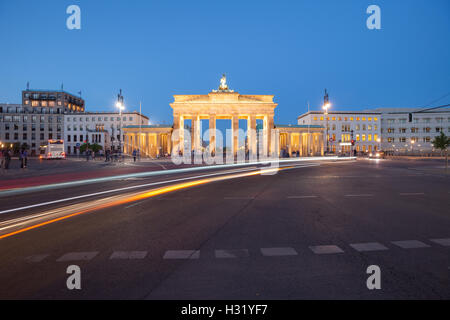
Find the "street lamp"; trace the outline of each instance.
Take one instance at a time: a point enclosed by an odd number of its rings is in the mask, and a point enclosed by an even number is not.
[[[326,119],[326,129],[327,147],[327,155],[329,152],[329,140],[330,140],[328,136],[329,135],[328,128],[328,110],[331,106],[331,104],[329,102],[329,98],[328,94],[327,89],[325,89],[324,102],[323,108],[324,112],[324,115]]]
[[[120,89],[120,92],[119,92],[117,101],[116,106],[119,110],[120,121],[119,132],[119,150],[120,154],[122,157],[123,159],[122,150],[122,112],[125,108],[124,103],[124,99],[122,93],[122,89]]]

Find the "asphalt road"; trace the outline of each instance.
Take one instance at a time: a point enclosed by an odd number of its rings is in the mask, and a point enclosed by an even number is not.
[[[95,210],[5,238],[0,240],[0,298],[7,299],[332,299],[450,299],[450,178],[442,174],[442,161],[376,161],[360,160],[283,170],[274,175],[255,175],[205,183],[200,185]],[[136,180],[112,181],[107,186],[95,184],[33,193],[0,199],[2,209],[15,207],[103,190],[167,180],[162,176]],[[0,215],[1,223],[69,205],[77,208],[106,196],[94,196],[86,199]],[[81,269],[82,290],[69,291],[66,286],[68,265],[78,265]],[[367,290],[366,281],[369,276],[366,271],[371,264],[381,268],[381,290]],[[123,192],[108,195],[112,204]],[[188,173],[176,177],[187,178]]]

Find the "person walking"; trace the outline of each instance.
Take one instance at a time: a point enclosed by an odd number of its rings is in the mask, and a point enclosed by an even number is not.
[[[6,150],[6,152],[4,154],[5,161],[4,166],[5,170],[8,170],[9,168],[10,163],[11,159],[12,153],[10,150]]]
[[[19,155],[20,167],[22,170],[24,167],[24,163],[23,152],[24,150],[23,149],[19,151]]]
[[[28,162],[28,151],[25,149],[23,153],[24,163],[24,168],[27,168]]]
[[[136,160],[137,154],[136,149],[134,149],[132,154],[134,162],[136,162]]]

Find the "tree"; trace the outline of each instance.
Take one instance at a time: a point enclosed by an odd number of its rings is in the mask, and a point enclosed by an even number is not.
[[[84,153],[88,149],[95,153],[100,152],[98,151],[103,150],[103,148],[102,146],[95,143],[95,144],[84,143],[80,148],[80,153]]]
[[[436,136],[432,143],[434,147],[434,148],[442,150],[441,151],[441,152],[445,151],[446,163],[446,172],[447,174],[448,164],[448,149],[447,149],[450,145],[450,138],[448,137],[441,131],[441,132],[440,136]]]

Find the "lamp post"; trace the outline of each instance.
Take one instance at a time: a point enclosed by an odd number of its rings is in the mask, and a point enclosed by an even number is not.
[[[324,115],[326,119],[326,130],[327,148],[327,155],[329,152],[329,139],[330,141],[328,134],[329,136],[328,127],[328,109],[330,108],[329,97],[326,89],[325,88],[324,103],[323,107],[324,113]]]
[[[122,146],[122,110],[124,110],[124,99],[122,93],[122,89],[120,89],[117,101],[116,106],[119,110],[120,121],[119,130],[119,154],[122,158],[123,161]]]

